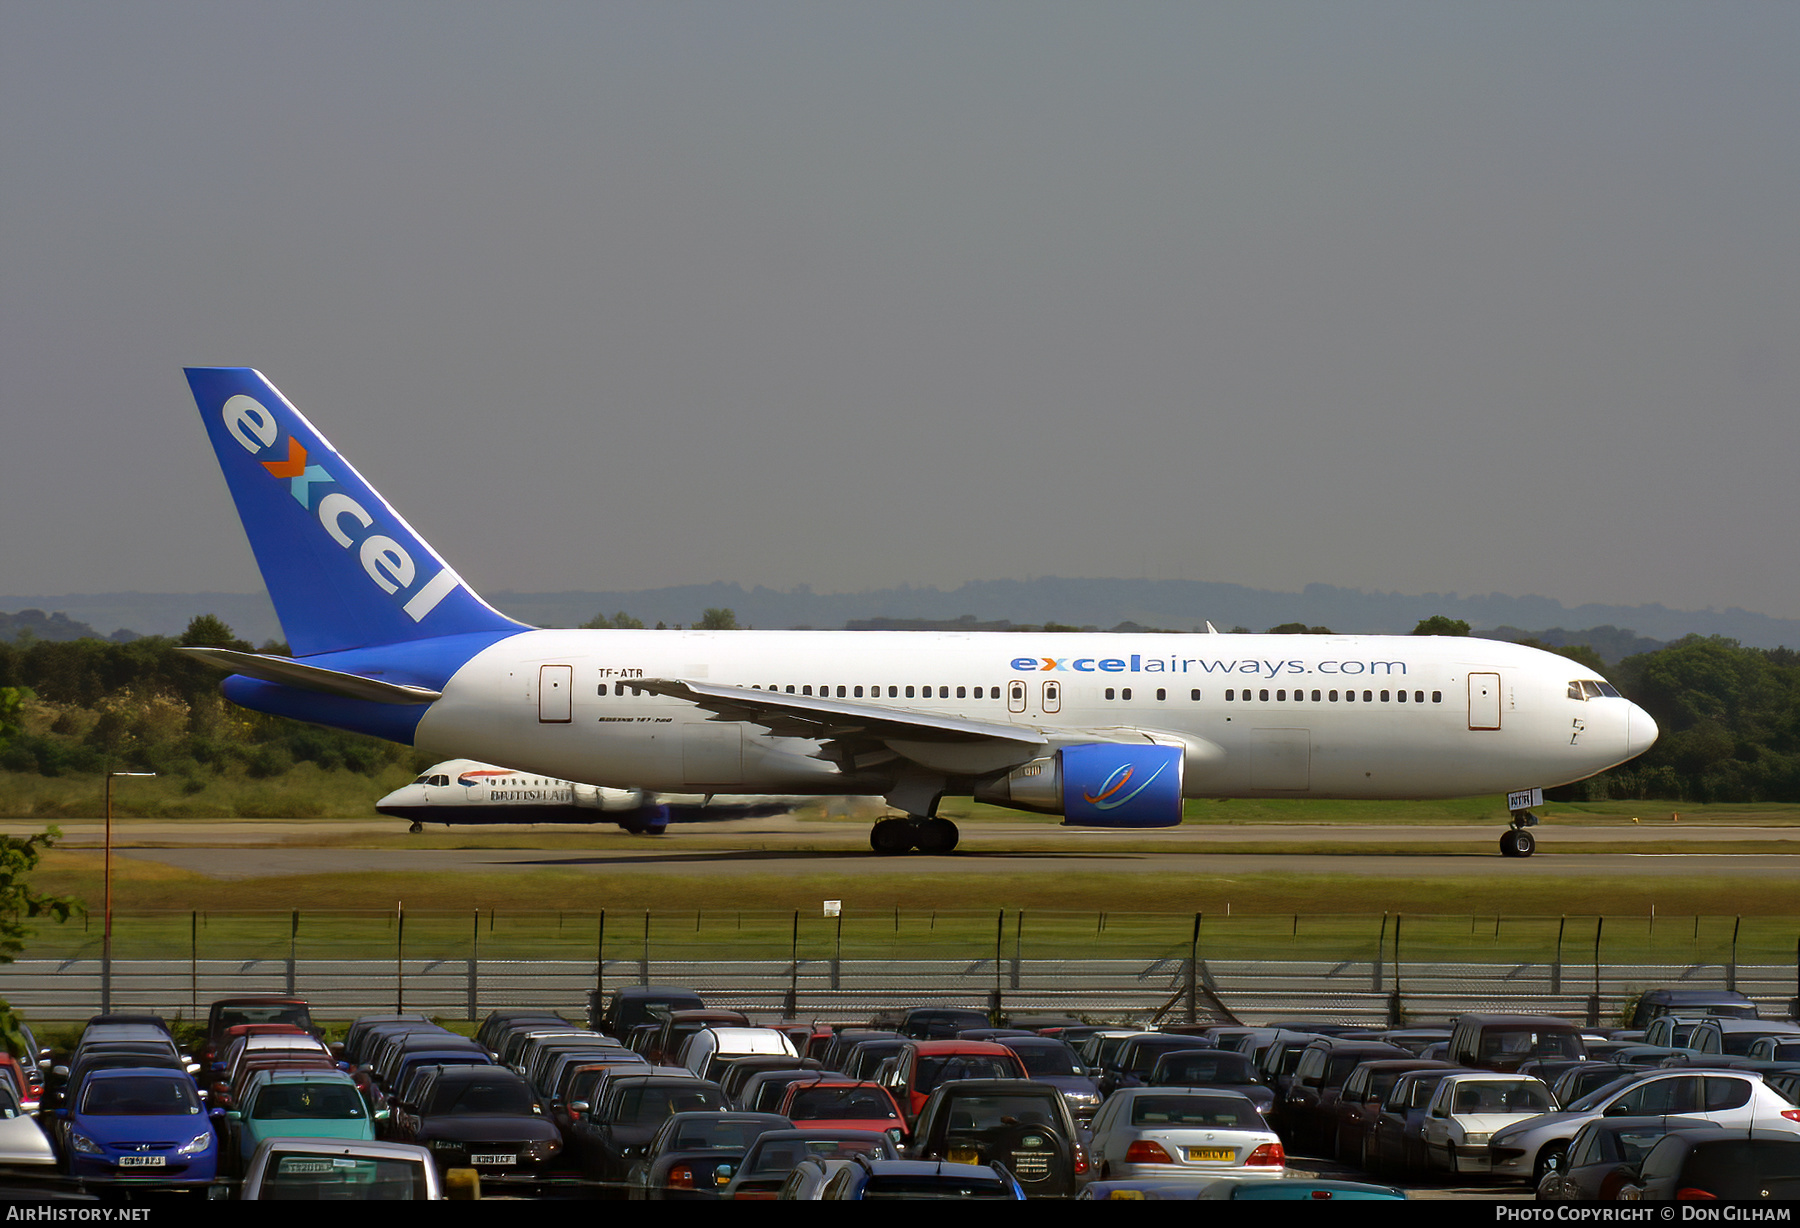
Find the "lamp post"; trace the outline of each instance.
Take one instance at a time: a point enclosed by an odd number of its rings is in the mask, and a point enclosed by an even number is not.
[[[101,998],[101,1014],[111,1014],[111,1007],[112,861],[112,783],[116,777],[155,777],[155,772],[123,772],[107,771],[105,786],[104,885],[103,952]]]

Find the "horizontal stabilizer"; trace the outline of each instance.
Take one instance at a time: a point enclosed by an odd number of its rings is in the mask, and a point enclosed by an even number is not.
[[[216,668],[232,673],[280,685],[378,703],[417,705],[429,704],[441,697],[441,692],[432,689],[388,682],[306,664],[290,658],[208,647],[185,647],[177,650]]]

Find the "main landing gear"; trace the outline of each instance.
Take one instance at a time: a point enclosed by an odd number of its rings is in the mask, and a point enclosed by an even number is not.
[[[959,840],[959,831],[955,823],[945,818],[908,815],[882,819],[873,826],[870,835],[871,848],[878,854],[887,855],[903,854],[914,849],[927,854],[944,854],[953,851]]]
[[[1530,857],[1535,851],[1535,839],[1528,829],[1539,824],[1539,819],[1528,810],[1512,811],[1511,827],[1500,837],[1500,852],[1507,857]]]

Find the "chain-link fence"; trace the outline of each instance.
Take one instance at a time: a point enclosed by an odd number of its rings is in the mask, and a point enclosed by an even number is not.
[[[0,994],[33,1019],[80,1019],[106,1008],[194,1018],[217,996],[276,991],[306,996],[325,1020],[398,1009],[472,1020],[498,1007],[541,1006],[580,1014],[592,992],[630,983],[679,984],[758,1015],[854,1020],[923,1003],[974,1005],[1010,1012],[1115,1019],[1304,1019],[1367,1022],[1439,1019],[1466,1010],[1530,1011],[1610,1023],[1641,990],[1659,985],[1736,989],[1759,1001],[1765,1015],[1787,1017],[1800,988],[1800,921],[1787,918],[1682,917],[1676,918],[1246,915],[899,910],[824,916],[764,911],[617,913],[566,911],[411,912],[398,908],[383,912],[115,913],[109,962],[101,917],[43,929],[14,964],[0,967]]]

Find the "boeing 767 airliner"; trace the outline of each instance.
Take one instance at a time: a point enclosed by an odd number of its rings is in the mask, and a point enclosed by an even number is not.
[[[959,831],[936,811],[947,794],[1062,817],[1065,825],[1160,828],[1180,824],[1184,798],[1249,797],[1416,799],[1508,792],[1513,821],[1500,842],[1505,855],[1530,856],[1535,791],[1590,776],[1646,751],[1658,736],[1654,720],[1601,679],[1561,656],[1503,642],[1455,637],[530,629],[489,607],[261,374],[248,368],[192,368],[186,374],[294,656],[206,648],[186,650],[229,673],[222,692],[243,707],[405,742],[439,758],[467,758],[590,785],[689,794],[878,795],[901,814],[875,822],[869,839],[876,852],[949,852]]]

